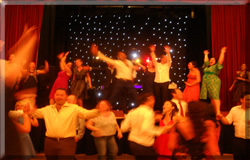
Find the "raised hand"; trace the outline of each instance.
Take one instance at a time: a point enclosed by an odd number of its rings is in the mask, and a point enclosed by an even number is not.
[[[166,53],[170,53],[170,48],[171,50],[170,46],[166,45],[164,46],[164,50]]]
[[[151,52],[155,52],[155,50],[156,46],[154,45],[150,45],[149,49],[150,49]]]
[[[64,52],[61,52],[61,53],[57,55],[57,57],[59,60],[63,58],[64,54]]]
[[[64,56],[67,57],[69,53],[69,51],[67,51]]]
[[[98,46],[97,45],[93,43],[91,46],[90,51],[92,54],[92,55],[97,56],[98,52]]]
[[[227,49],[227,47],[225,46],[221,48],[221,53],[225,53]]]
[[[204,55],[208,55],[209,53],[209,51],[207,50],[205,50],[203,51]]]

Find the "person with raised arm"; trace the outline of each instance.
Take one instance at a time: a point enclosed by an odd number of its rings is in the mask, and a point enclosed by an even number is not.
[[[131,97],[131,101],[133,102],[135,107],[137,104],[137,93],[135,87],[134,89],[133,81],[136,75],[136,72],[135,68],[136,68],[131,61],[127,59],[127,55],[123,52],[118,52],[117,55],[118,60],[115,60],[107,57],[100,51],[99,50],[97,45],[92,43],[90,52],[91,50],[92,55],[97,56],[102,60],[114,66],[116,70],[116,74],[115,77],[116,79],[113,85],[113,90],[110,96],[109,101],[112,105],[114,108],[116,105],[116,103],[119,98],[123,92],[122,91],[129,93],[129,97]],[[127,106],[122,106],[122,108],[118,108],[118,109],[122,109],[127,114],[128,110]]]
[[[71,89],[71,94],[75,95],[77,97],[78,101],[78,105],[83,106],[83,98],[84,100],[87,96],[87,85],[89,85],[89,88],[92,88],[91,78],[89,73],[89,69],[86,69],[90,67],[87,67],[83,66],[83,62],[82,59],[79,58],[75,60],[75,64],[76,68],[73,69],[73,77],[71,82],[71,86],[70,91]]]
[[[224,59],[227,47],[223,47],[222,46],[221,51],[218,61],[213,57],[209,59],[208,54],[209,56],[209,52],[208,50],[204,50],[204,63],[202,67],[204,72],[203,78],[202,79],[202,83],[200,95],[200,99],[205,100],[208,98],[210,98],[211,102],[215,108],[216,114],[220,114],[220,107],[221,103],[220,99],[220,95],[221,81],[219,77],[218,76],[223,66]]]
[[[50,101],[50,104],[54,104],[54,98],[55,90],[58,88],[64,88],[68,90],[68,82],[72,74],[71,67],[72,67],[72,63],[70,62],[66,63],[66,59],[69,53],[69,51],[65,53],[63,52],[58,55],[58,57],[60,60],[60,67],[61,71],[59,72],[58,73],[57,79],[55,81],[51,89],[49,97]]]
[[[159,110],[162,111],[162,108],[163,104],[166,100],[170,100],[170,95],[168,87],[169,87],[170,79],[169,73],[171,66],[172,61],[170,51],[170,47],[166,45],[165,47],[164,45],[164,52],[167,54],[162,55],[160,59],[160,62],[157,62],[155,53],[156,47],[155,45],[151,45],[149,48],[151,52],[150,54],[151,54],[153,65],[155,66],[155,70],[154,89],[154,94],[156,99],[155,102],[155,110]]]

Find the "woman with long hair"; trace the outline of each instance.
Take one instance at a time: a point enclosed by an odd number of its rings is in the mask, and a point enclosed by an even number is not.
[[[158,160],[171,160],[171,156],[172,154],[168,147],[169,135],[169,133],[164,133],[156,138],[154,145],[154,147],[156,151],[159,156],[158,155]],[[170,101],[165,101],[164,105],[163,106],[163,116],[161,120],[160,121],[159,125],[162,126],[169,126],[173,124],[174,124],[173,117],[178,111],[177,105],[174,102]]]
[[[58,57],[60,60],[60,67],[61,71],[59,72],[58,73],[57,79],[55,81],[51,89],[49,97],[50,101],[50,104],[54,104],[54,95],[57,88],[66,88],[64,89],[68,90],[68,82],[72,74],[71,68],[72,64],[71,62],[66,63],[66,59],[68,54],[70,53],[68,52],[64,53],[64,52],[60,54],[59,53]]]

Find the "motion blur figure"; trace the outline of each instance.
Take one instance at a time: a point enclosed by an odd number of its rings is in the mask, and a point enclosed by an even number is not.
[[[186,117],[179,116],[174,118],[177,122],[177,123],[174,131],[170,133],[169,144],[169,148],[173,154],[173,158],[178,160],[183,159],[191,158],[191,160],[200,160],[204,158],[211,159],[220,158],[220,153],[218,145],[216,127],[216,115],[213,106],[204,102],[196,101],[192,101],[188,103],[188,116]]]
[[[0,76],[6,77],[5,78],[5,85],[10,88],[13,88],[17,82],[17,81],[21,74],[23,69],[28,64],[29,64],[34,57],[36,52],[35,52],[37,40],[38,40],[37,27],[33,26],[29,28],[25,25],[24,31],[22,35],[15,45],[8,51],[6,55],[10,55],[8,56],[9,58],[5,62],[5,72],[0,72],[5,74]],[[1,44],[3,47],[4,42],[2,40]]]
[[[1,84],[4,80],[5,84],[5,158],[19,158],[24,156],[25,152],[22,146],[23,146],[20,134],[17,131],[15,126],[12,121],[8,116],[8,112],[14,109],[15,102],[16,100],[13,95],[15,90],[15,86],[21,74],[23,69],[29,64],[34,57],[38,38],[38,33],[36,25],[31,27],[29,29],[27,25],[24,28],[24,32],[16,43],[10,50],[6,51],[6,54],[9,60],[1,60],[1,66],[6,65],[5,66],[5,70],[1,67]],[[5,42],[1,41],[1,47],[0,49],[2,54],[4,43]],[[25,116],[24,119],[28,119],[30,117]]]

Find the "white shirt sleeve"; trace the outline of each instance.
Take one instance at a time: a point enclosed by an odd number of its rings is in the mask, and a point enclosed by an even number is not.
[[[116,64],[116,60],[106,57],[102,52],[98,51],[97,57],[98,56],[101,60],[105,61],[105,62],[115,66]]]
[[[23,116],[23,110],[10,110],[8,113],[9,118],[14,119],[16,119]]]

